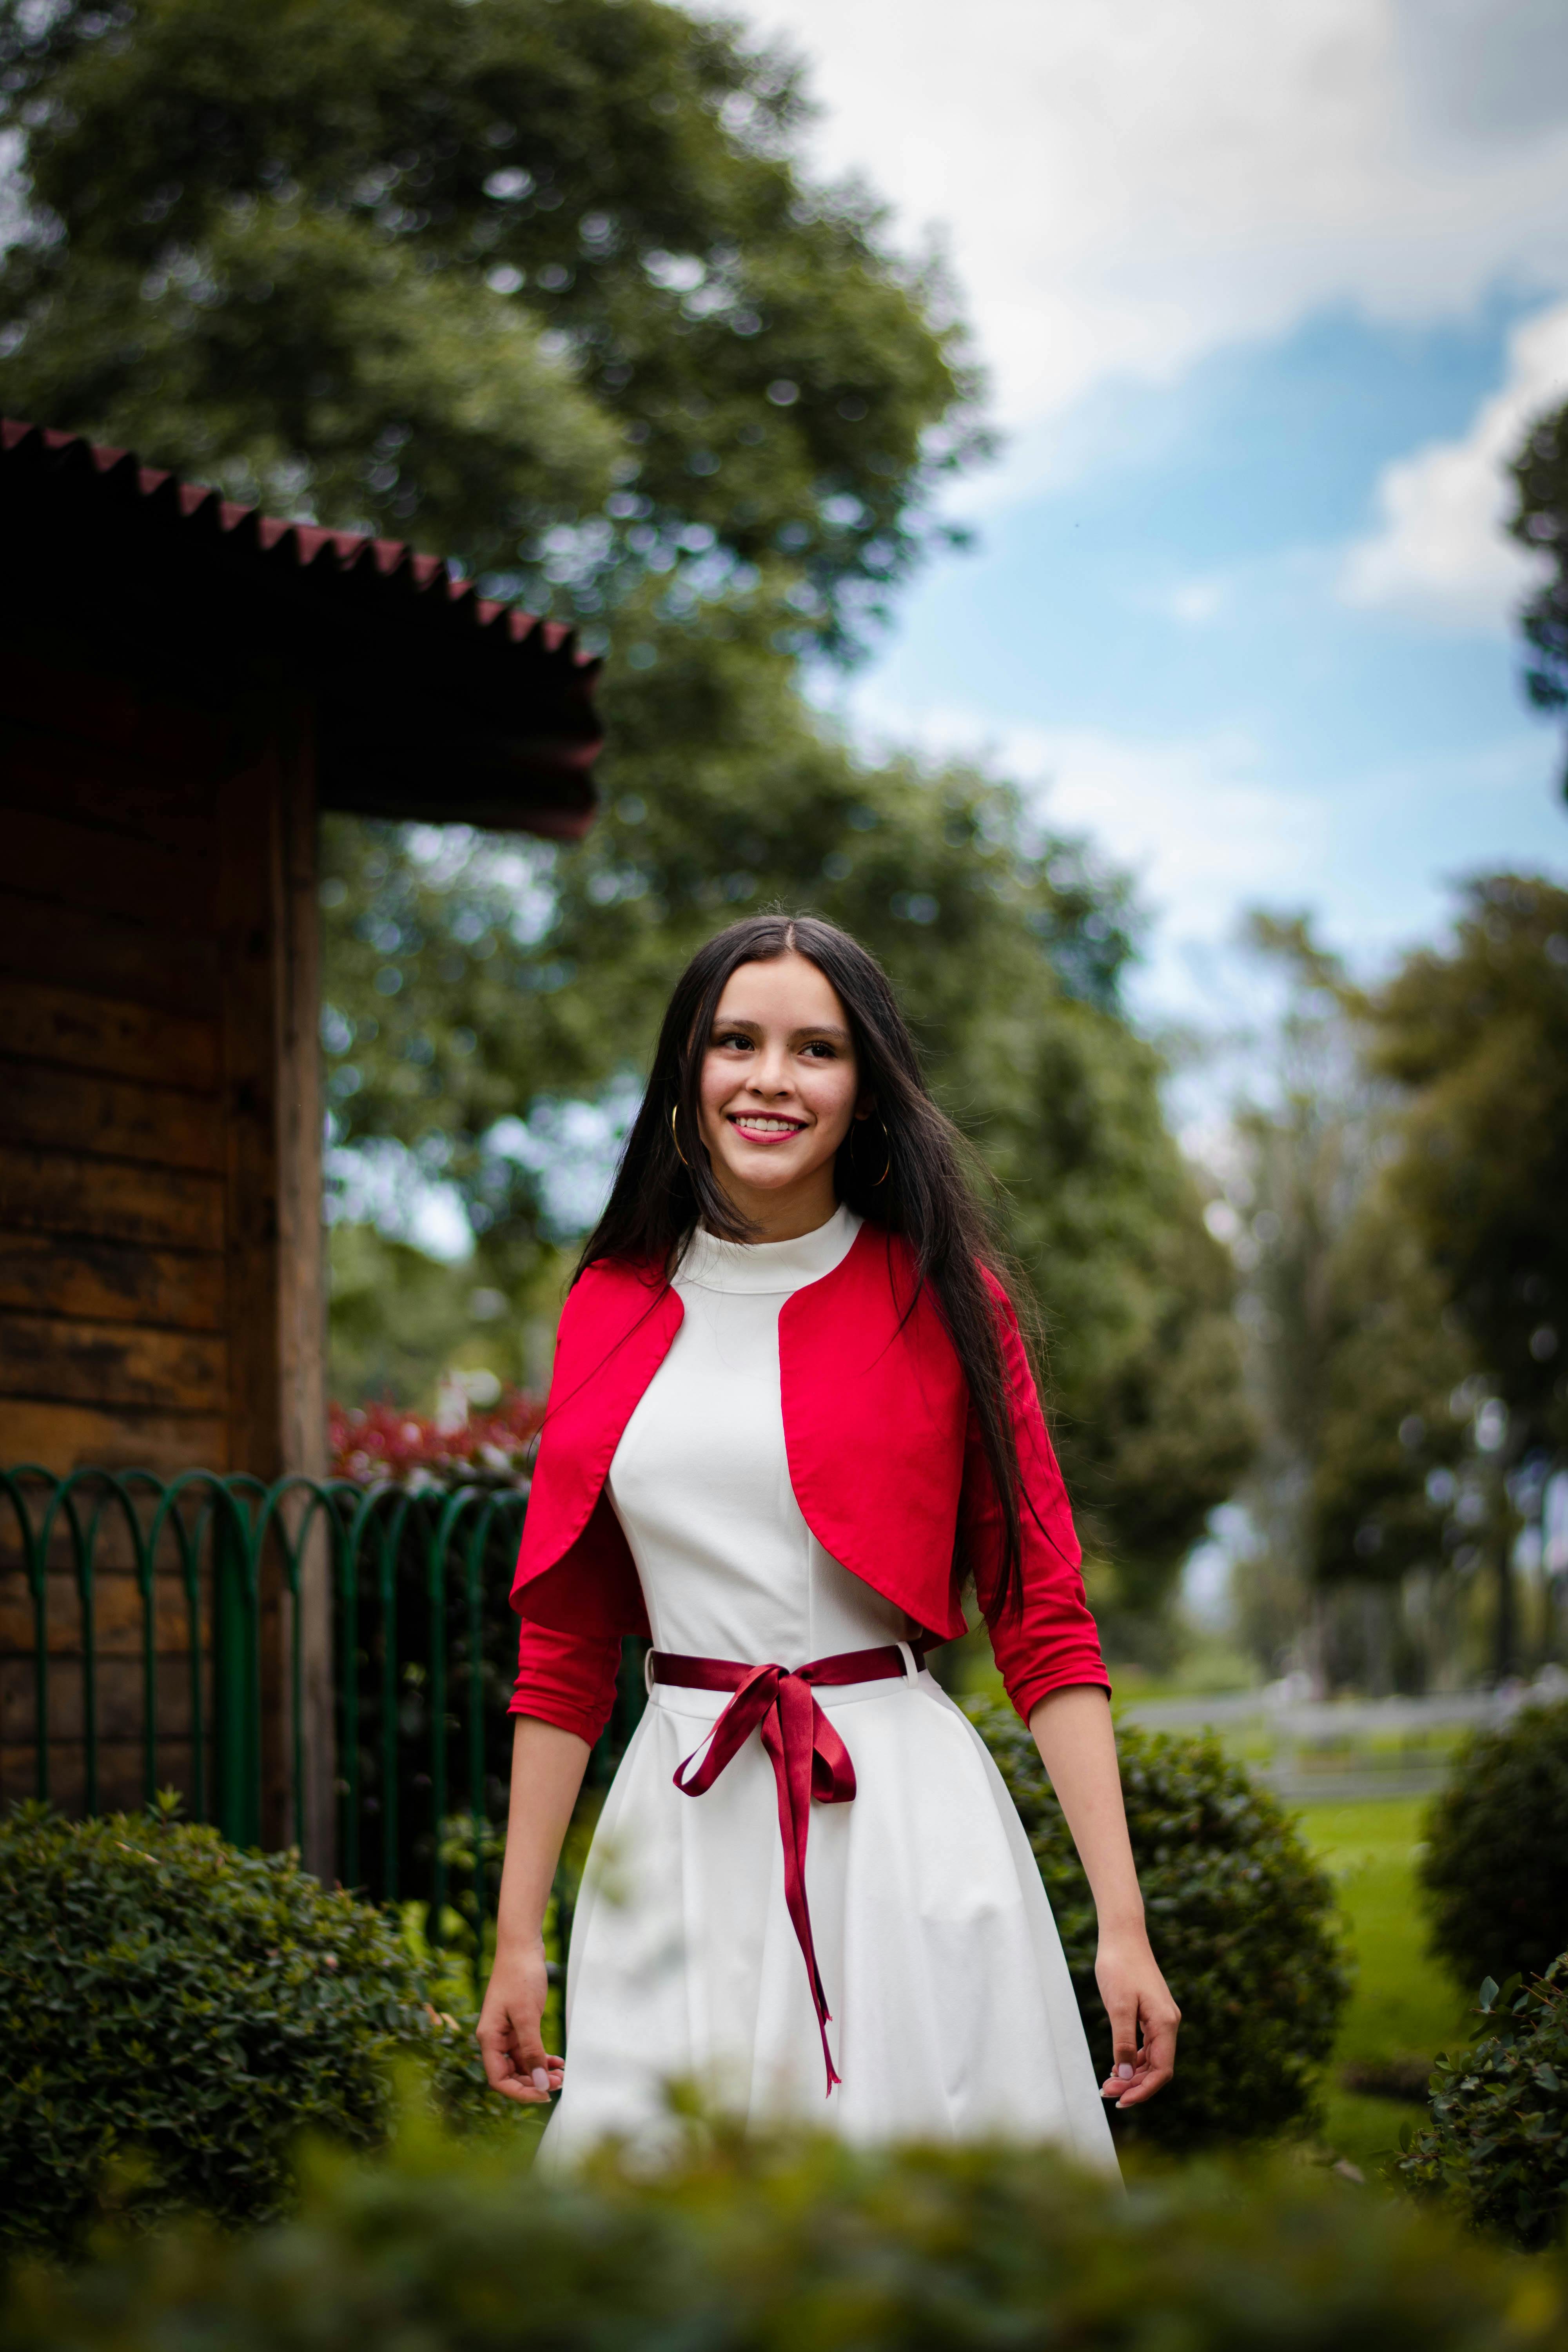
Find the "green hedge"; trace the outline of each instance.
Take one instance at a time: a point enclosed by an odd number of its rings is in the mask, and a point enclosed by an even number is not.
[[[427,2002],[421,1971],[389,1917],[306,1874],[290,1855],[242,1854],[208,1828],[178,1822],[172,1811],[73,1823],[30,1804],[0,1824],[0,2235],[68,2250],[94,2210],[107,2168],[144,2219],[194,2202],[226,2222],[263,2219],[280,2210],[289,2193],[289,2157],[301,2130],[366,2147],[384,2142],[389,2120],[388,2056],[411,2048],[443,2060],[459,2105],[473,2065],[457,2033]]]
[[[13,2276],[0,2327],[6,2352],[1543,2352],[1561,2344],[1568,2309],[1563,2269],[1490,2248],[1411,2206],[1296,2167],[1253,2167],[1245,2182],[1199,2169],[1141,2180],[1127,2199],[1017,2148],[862,2154],[820,2144],[725,2149],[690,2169],[639,2184],[602,2166],[584,2179],[552,2185],[498,2154],[484,2158],[424,2132],[380,2164],[342,2159],[311,2169],[298,2219],[254,2235],[144,2234],[70,2273],[40,2266]]]
[[[1568,1954],[1563,1955],[1533,1984],[1500,1989],[1489,1978],[1481,1988],[1482,2027],[1466,2055],[1438,2060],[1432,2085],[1430,2126],[1412,2138],[1396,2171],[1417,2191],[1446,2193],[1473,2226],[1498,2231],[1529,2250],[1560,2241],[1568,2217]]]
[[[1126,2116],[1111,2112],[1118,2132],[1177,2152],[1269,2137],[1310,2123],[1316,2113],[1320,2072],[1331,2049],[1348,1989],[1331,1881],[1311,1858],[1281,1808],[1209,1738],[1155,1736],[1122,1725],[1117,1736],[1129,1827],[1155,1953],[1183,2014],[1175,2079],[1153,2102]],[[1110,2064],[1110,2036],[1093,1975],[1098,1930],[1088,1883],[1031,1736],[1011,1709],[994,1701],[971,1701],[968,1706],[1018,1807],[1051,1900],[1096,2064],[1103,2078]]]
[[[1459,1753],[1450,1780],[1429,1810],[1419,1875],[1431,1921],[1433,1948],[1468,1991],[1489,1976],[1500,1982],[1516,1974],[1539,1975],[1568,1944],[1568,1703],[1523,1709],[1506,1727],[1472,1736]]]

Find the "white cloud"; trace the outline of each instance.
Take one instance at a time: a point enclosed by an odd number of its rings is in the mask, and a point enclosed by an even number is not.
[[[810,85],[826,108],[816,152],[827,170],[860,169],[893,204],[907,241],[936,223],[944,232],[983,352],[994,372],[996,413],[1020,437],[989,495],[1013,496],[1056,462],[1049,436],[1027,434],[1112,374],[1170,381],[1204,352],[1229,341],[1279,333],[1317,307],[1350,300],[1380,318],[1422,320],[1461,315],[1500,280],[1568,291],[1568,14],[1556,0],[747,0],[758,33],[786,35],[810,59]]]
[[[1296,793],[1267,774],[1259,748],[1239,730],[1188,739],[1141,739],[1097,728],[996,723],[970,709],[937,706],[916,712],[879,704],[873,686],[856,695],[858,730],[870,745],[913,744],[928,756],[973,757],[1019,783],[1055,829],[1090,835],[1098,851],[1134,877],[1143,907],[1157,918],[1147,978],[1139,992],[1163,1015],[1197,1010],[1205,987],[1193,962],[1233,930],[1237,906],[1254,898],[1295,903],[1305,874],[1320,871],[1326,853],[1331,814],[1321,798]]]
[[[1525,725],[1440,759],[1425,758],[1317,776],[1289,771],[1280,755],[1239,729],[1164,737],[1093,726],[1046,726],[990,716],[958,702],[903,703],[868,678],[855,688],[839,714],[870,754],[900,743],[930,757],[972,758],[1017,783],[1051,828],[1088,835],[1100,854],[1134,877],[1142,906],[1155,919],[1128,993],[1135,1013],[1159,1025],[1176,1021],[1215,1034],[1252,1018],[1258,978],[1235,949],[1238,919],[1245,907],[1315,908],[1328,936],[1368,972],[1446,919],[1455,874],[1513,861],[1556,873],[1563,866],[1551,782],[1556,746],[1542,730]],[[1193,1091],[1194,1116],[1207,1116],[1208,1080]]]
[[[1568,301],[1546,309],[1517,329],[1510,341],[1509,371],[1503,387],[1481,404],[1462,439],[1428,445],[1385,467],[1376,488],[1382,527],[1348,551],[1339,591],[1351,604],[1391,609],[1421,620],[1461,627],[1503,628],[1524,595],[1542,574],[1542,562],[1503,534],[1513,488],[1505,470],[1533,418],[1568,400]]]

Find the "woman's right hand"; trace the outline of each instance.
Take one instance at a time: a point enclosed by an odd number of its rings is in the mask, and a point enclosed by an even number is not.
[[[477,2035],[489,2086],[502,2095],[525,2104],[543,2104],[563,2086],[563,2061],[544,2050],[541,2026],[550,1988],[542,1940],[537,1937],[514,1948],[499,1949],[478,2021]]]

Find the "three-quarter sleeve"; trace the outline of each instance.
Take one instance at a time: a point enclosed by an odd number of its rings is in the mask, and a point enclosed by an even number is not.
[[[563,1630],[524,1618],[521,1622],[518,1674],[509,1713],[536,1717],[579,1736],[591,1746],[596,1743],[608,1723],[615,1701],[621,1654],[621,1639],[614,1633]]]
[[[974,1412],[969,1413],[961,1513],[966,1555],[975,1575],[976,1591],[1008,1697],[1025,1722],[1040,1699],[1056,1689],[1081,1684],[1110,1688],[1093,1617],[1088,1607],[1080,1569],[1081,1554],[1062,1476],[1047,1434],[1017,1317],[1004,1289],[987,1276],[994,1299],[1019,1464],[1021,1519],[1020,1599],[1017,1606],[1003,1604],[1001,1591],[1005,1523]]]

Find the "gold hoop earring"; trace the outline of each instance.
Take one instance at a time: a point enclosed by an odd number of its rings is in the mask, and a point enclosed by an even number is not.
[[[689,1167],[679,1147],[677,1127],[678,1106],[672,1104],[670,1115],[670,1124],[673,1146],[683,1167]]]

